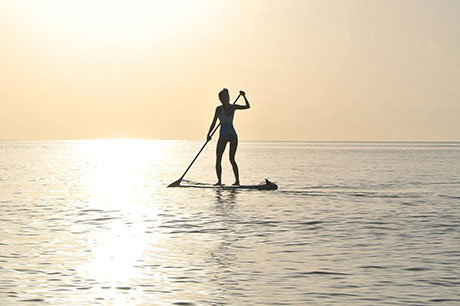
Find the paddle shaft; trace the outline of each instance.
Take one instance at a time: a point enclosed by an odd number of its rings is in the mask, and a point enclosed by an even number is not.
[[[178,181],[180,182],[185,176],[186,174],[189,170],[193,164],[205,147],[209,141],[210,140],[206,140],[206,141],[188,167]],[[215,128],[210,135],[212,137],[213,135],[217,130],[220,126],[221,125],[220,122],[219,123]],[[233,105],[236,104],[237,101],[241,95],[240,93],[235,100],[233,104]]]

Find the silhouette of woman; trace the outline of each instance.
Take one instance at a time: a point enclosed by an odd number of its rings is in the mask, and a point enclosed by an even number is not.
[[[251,108],[244,91],[240,91],[240,95],[245,99],[245,105],[233,105],[229,103],[230,99],[228,89],[224,88],[218,95],[222,105],[217,107],[216,108],[213,120],[209,129],[207,136],[208,142],[211,138],[210,135],[214,128],[218,117],[221,125],[219,137],[216,149],[216,165],[215,165],[218,182],[214,185],[222,185],[221,179],[222,169],[221,162],[224,151],[228,142],[230,142],[230,149],[229,156],[232,166],[235,178],[235,181],[233,185],[240,185],[238,166],[235,160],[235,156],[238,144],[238,139],[237,134],[233,126],[233,120],[235,111],[239,109],[243,110]]]

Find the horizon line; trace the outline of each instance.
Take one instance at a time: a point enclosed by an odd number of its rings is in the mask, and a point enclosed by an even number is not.
[[[460,143],[460,140],[240,140],[240,142],[295,142],[330,143],[332,142],[337,143]],[[155,139],[151,138],[131,137],[107,137],[105,138],[95,138],[53,139],[54,138],[46,139],[27,139],[23,138],[11,139],[0,139],[0,141],[4,142],[9,141],[52,141],[89,141],[112,140],[116,140],[120,141],[125,140],[142,140],[149,141],[147,140],[162,141],[202,141],[199,139],[160,139],[162,138]]]

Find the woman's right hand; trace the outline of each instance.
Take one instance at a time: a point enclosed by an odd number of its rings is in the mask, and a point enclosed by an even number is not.
[[[207,136],[207,141],[210,141],[212,138],[212,136],[208,135]]]
[[[241,90],[240,91],[240,95],[245,96],[245,92]]]

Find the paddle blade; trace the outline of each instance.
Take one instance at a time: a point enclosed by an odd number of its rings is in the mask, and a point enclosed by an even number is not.
[[[168,188],[171,187],[179,187],[181,182],[182,178],[179,179],[172,183],[167,186]]]

